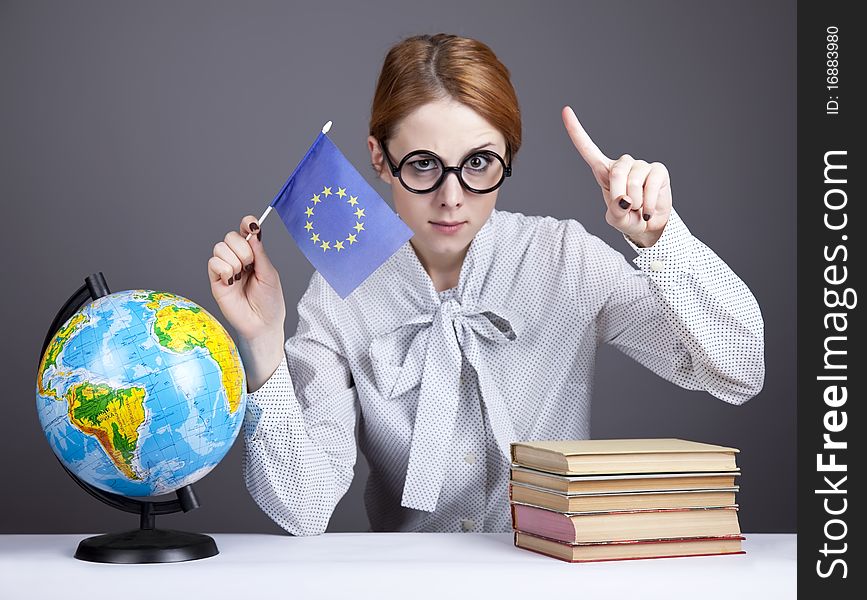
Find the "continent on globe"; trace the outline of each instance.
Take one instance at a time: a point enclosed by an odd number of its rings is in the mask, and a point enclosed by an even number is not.
[[[232,354],[234,350],[234,342],[215,328],[221,325],[199,307],[180,307],[172,305],[156,311],[154,332],[161,345],[175,352],[181,353],[190,351],[195,347],[201,347],[207,350],[215,361],[220,364],[225,389],[230,391],[228,398],[231,412],[236,411],[244,389],[244,382],[240,371],[232,367]]]
[[[96,438],[118,468],[130,479],[137,480],[142,479],[133,469],[132,460],[138,439],[138,429],[145,420],[143,404],[146,389],[138,387],[116,389],[104,384],[81,383],[71,386],[67,392],[70,420],[79,430]]]
[[[87,317],[80,313],[76,313],[67,323],[62,326],[56,335],[54,342],[49,346],[40,364],[38,371],[40,375],[46,371],[49,367],[57,367],[57,357],[64,347],[67,340],[75,334],[83,323],[87,321]],[[50,396],[57,400],[59,400],[51,382],[45,387],[43,387],[43,380],[41,376],[37,378],[37,395]]]

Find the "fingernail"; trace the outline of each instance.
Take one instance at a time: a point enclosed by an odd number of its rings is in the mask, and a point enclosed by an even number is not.
[[[624,198],[622,198],[619,202],[619,206],[623,209],[627,209],[631,207],[631,203]]]
[[[238,281],[241,279],[242,273],[240,272],[234,276],[234,280],[237,281]]]
[[[647,213],[643,214],[643,219],[644,221],[648,221],[651,217],[651,215]]]
[[[230,279],[228,281],[228,285],[232,285],[234,282],[234,277],[230,277]]]
[[[250,272],[253,270],[253,263],[250,263],[244,267],[244,270],[249,273]]]
[[[253,222],[252,222],[249,227],[251,231],[255,231],[259,230],[259,227],[257,223]]]
[[[257,232],[257,238],[260,242],[261,240],[261,232],[260,230],[258,234]]]

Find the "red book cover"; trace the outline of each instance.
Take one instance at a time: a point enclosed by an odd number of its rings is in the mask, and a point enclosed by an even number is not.
[[[657,509],[584,513],[566,513],[526,504],[510,502],[513,529],[569,543],[575,543],[585,531],[581,526],[573,521],[572,517],[576,517],[580,520],[597,516],[633,515],[655,513],[666,515],[663,523],[659,524],[643,521],[629,520],[630,525],[638,531],[643,529],[644,536],[639,533],[628,536],[637,540],[688,537],[712,537],[723,534],[719,529],[719,520],[731,521],[719,511],[737,511],[737,506],[711,508]],[[682,515],[689,511],[715,511],[713,523],[703,529],[697,524],[682,521],[678,515]],[[733,528],[724,535],[740,535],[736,517],[735,521],[725,526]],[[586,542],[597,543],[610,540],[585,540]],[[617,541],[625,541],[621,538]]]
[[[524,535],[545,540],[570,548],[577,546],[625,546],[647,544],[684,543],[705,542],[729,540],[746,540],[743,535],[687,538],[669,538],[649,540],[632,540],[608,542],[597,544],[569,543],[527,532],[515,530],[513,536],[513,542],[515,547],[569,563],[602,562],[651,559],[656,558],[683,558],[699,556],[713,556],[747,554],[745,550],[733,552],[693,553],[679,553],[675,552],[650,556],[583,559],[570,560],[554,554],[550,554],[531,548],[524,547],[518,545],[518,534]]]

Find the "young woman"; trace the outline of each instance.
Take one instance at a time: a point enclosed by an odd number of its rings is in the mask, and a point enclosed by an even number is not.
[[[764,378],[763,319],[753,294],[726,264],[690,232],[673,208],[669,175],[665,166],[624,156],[609,159],[590,139],[568,106],[562,112],[565,128],[602,189],[607,222],[621,232],[635,255],[631,266],[623,255],[586,231],[579,222],[495,210],[499,187],[507,180],[521,143],[520,110],[507,70],[483,42],[451,35],[415,36],[396,44],[386,55],[373,101],[368,142],[373,168],[391,189],[395,210],[415,235],[343,301],[316,272],[298,305],[297,334],[284,341],[285,305],[279,276],[265,252],[256,218],[248,215],[215,246],[208,267],[213,296],[234,330],[246,370],[249,394],[244,430],[246,487],[261,508],[281,527],[296,535],[321,534],[353,478],[357,442],[371,467],[364,498],[372,531],[507,532],[511,529],[508,499],[509,443],[522,440],[588,438],[596,346],[610,343],[663,378],[686,389],[703,390],[724,401],[739,405],[761,391]]]

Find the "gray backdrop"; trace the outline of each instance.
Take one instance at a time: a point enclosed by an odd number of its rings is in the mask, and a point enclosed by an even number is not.
[[[679,437],[739,447],[741,524],[746,532],[795,532],[795,124],[795,2],[713,1],[595,2],[399,1],[383,2],[0,2],[0,196],[3,208],[2,374],[0,532],[100,532],[137,526],[137,520],[94,501],[64,473],[43,436],[35,410],[35,374],[43,337],[58,308],[91,272],[103,270],[113,291],[142,288],[171,291],[193,299],[225,323],[210,293],[206,267],[214,244],[246,214],[260,215],[326,121],[335,121],[330,137],[390,202],[388,188],[370,175],[366,136],[372,92],[386,50],[407,35],[445,31],[475,37],[490,45],[512,73],[524,116],[524,141],[513,176],[501,190],[497,208],[574,219],[631,259],[635,254],[605,219],[600,190],[563,129],[559,109],[568,102],[603,152],[665,162],[671,173],[674,204],[693,233],[728,263],[756,295],[765,320],[767,375],[763,392],[741,407],[670,384],[611,347],[600,349],[592,425],[593,437]],[[196,486],[203,506],[194,512],[157,519],[162,526],[214,532],[281,532],[246,493],[240,470],[243,447],[240,437],[223,462]],[[282,277],[287,304],[286,335],[295,333],[297,303],[313,271],[278,218],[264,224],[263,240]],[[368,525],[361,497],[368,468],[360,453],[355,480],[333,515],[328,531],[365,531]]]

